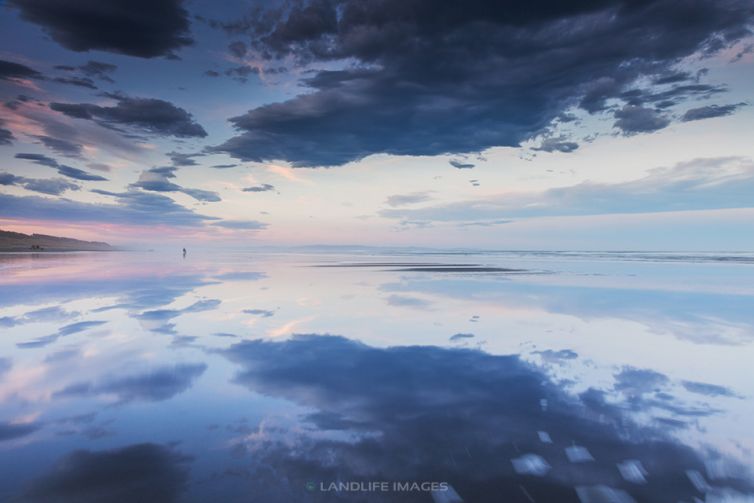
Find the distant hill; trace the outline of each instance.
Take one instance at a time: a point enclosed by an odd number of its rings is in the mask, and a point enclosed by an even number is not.
[[[0,230],[0,252],[9,252],[32,251],[46,252],[51,251],[114,251],[115,249],[109,244],[102,242],[91,242],[68,238],[37,234],[28,235],[21,233]]]

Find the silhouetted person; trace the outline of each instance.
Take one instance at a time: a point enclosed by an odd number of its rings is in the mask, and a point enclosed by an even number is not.
[[[187,254],[187,251],[184,247],[182,251],[183,257],[184,258],[185,258]]]

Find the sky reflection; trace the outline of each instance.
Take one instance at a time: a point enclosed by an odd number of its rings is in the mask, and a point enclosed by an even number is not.
[[[754,412],[749,372],[754,334],[751,306],[754,271],[746,261],[667,260],[524,255],[428,256],[238,253],[190,256],[186,261],[157,254],[117,253],[0,258],[0,500],[19,501],[288,501],[433,501],[430,493],[338,493],[309,486],[340,481],[445,481],[466,501],[682,501],[719,501],[753,494],[751,466],[754,439],[745,420]],[[361,263],[359,267],[311,267]]]

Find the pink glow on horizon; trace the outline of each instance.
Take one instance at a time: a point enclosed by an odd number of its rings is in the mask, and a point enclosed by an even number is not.
[[[182,239],[204,242],[209,242],[242,236],[248,237],[252,236],[256,237],[259,231],[247,230],[234,230],[208,226],[195,228],[175,227],[164,225],[145,226],[95,222],[77,222],[79,223],[40,220],[10,219],[0,219],[0,230],[16,232],[27,234],[41,234],[78,239],[89,241],[105,241],[110,244],[119,245],[146,243],[157,243]]]

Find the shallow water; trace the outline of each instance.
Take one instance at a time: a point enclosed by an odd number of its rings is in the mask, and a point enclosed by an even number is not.
[[[451,501],[602,502],[748,501],[752,494],[754,387],[754,257],[750,254],[600,253],[517,252],[513,253],[370,252],[288,253],[230,252],[192,253],[186,258],[155,253],[0,254],[0,501],[281,501]]]

